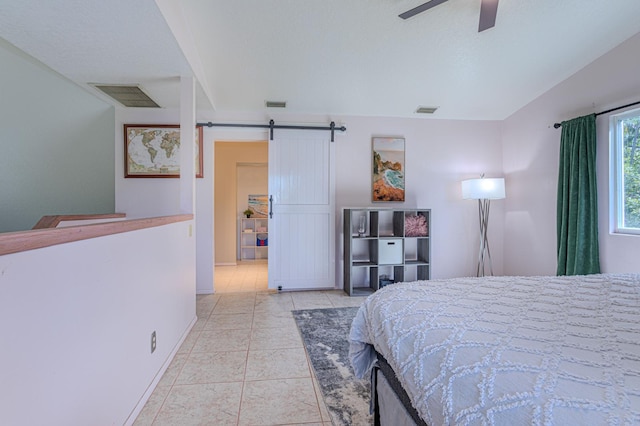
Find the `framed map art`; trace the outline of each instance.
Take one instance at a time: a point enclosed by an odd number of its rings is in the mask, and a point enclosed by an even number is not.
[[[180,125],[132,125],[124,124],[125,153],[124,178],[178,178],[180,174]],[[195,142],[196,146],[196,160],[195,169],[197,178],[203,178],[203,128],[198,126]]]

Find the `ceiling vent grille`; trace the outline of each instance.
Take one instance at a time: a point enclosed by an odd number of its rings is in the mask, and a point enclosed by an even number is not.
[[[432,114],[439,108],[437,107],[418,107],[416,111],[415,112],[419,114]]]
[[[286,101],[265,101],[265,106],[268,108],[286,108]]]
[[[153,108],[160,108],[160,106],[145,93],[142,90],[138,85],[113,85],[91,84],[96,88],[117,101],[126,107]]]

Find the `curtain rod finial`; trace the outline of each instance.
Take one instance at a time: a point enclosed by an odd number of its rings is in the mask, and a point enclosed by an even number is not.
[[[560,128],[561,126],[562,128],[562,124],[560,123],[554,123],[553,127],[556,129]]]

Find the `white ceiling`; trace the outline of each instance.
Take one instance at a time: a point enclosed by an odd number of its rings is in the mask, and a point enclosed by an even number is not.
[[[201,81],[197,107],[222,112],[265,112],[264,100],[287,101],[287,112],[304,113],[413,117],[418,106],[439,106],[432,118],[477,119],[503,119],[609,50],[640,31],[640,0],[500,0],[495,28],[477,33],[480,0],[451,0],[406,21],[396,16],[426,0],[213,0],[55,0],[0,0],[0,36],[70,79],[87,88],[87,83],[140,83],[148,94],[164,107],[176,107],[179,101],[178,77],[193,72]]]

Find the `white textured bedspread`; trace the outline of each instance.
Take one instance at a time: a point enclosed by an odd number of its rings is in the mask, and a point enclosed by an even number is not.
[[[357,375],[364,378],[375,360],[374,350],[380,353],[392,367],[421,417],[431,425],[640,425],[640,275],[605,275],[570,277],[497,277],[423,281],[390,285],[368,297],[354,319],[351,330],[351,360]]]

